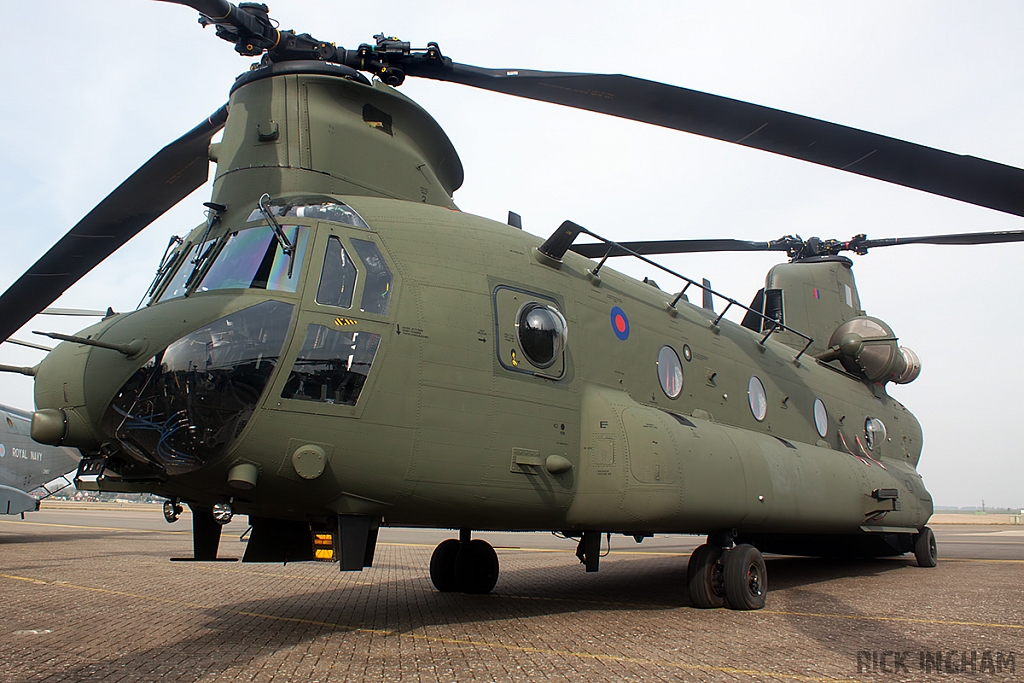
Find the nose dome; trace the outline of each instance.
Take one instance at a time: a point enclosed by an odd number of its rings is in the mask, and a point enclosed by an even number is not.
[[[197,469],[225,451],[239,435],[250,418],[275,369],[288,332],[293,305],[276,301],[265,301],[219,319],[179,339],[157,354],[128,380],[114,398],[101,421],[101,429],[130,455],[146,462],[157,464],[170,475],[181,474]]]

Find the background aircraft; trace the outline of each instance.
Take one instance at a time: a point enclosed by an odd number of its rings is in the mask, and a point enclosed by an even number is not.
[[[0,404],[0,514],[17,514],[38,509],[38,501],[29,492],[74,470],[81,457],[77,449],[41,445],[30,438],[31,413]]]

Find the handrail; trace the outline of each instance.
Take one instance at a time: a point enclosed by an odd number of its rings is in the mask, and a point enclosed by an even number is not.
[[[797,363],[807,351],[815,339],[774,319],[734,299],[716,291],[710,287],[691,279],[664,266],[618,243],[603,237],[581,226],[573,225],[580,233],[584,233],[608,245],[608,249],[598,264],[589,272],[596,277],[614,249],[618,248],[627,254],[633,256],[654,267],[686,282],[683,288],[668,305],[670,309],[676,310],[676,305],[690,286],[694,285],[727,302],[726,307],[711,324],[712,328],[717,328],[724,316],[731,306],[735,305],[760,318],[763,322],[762,327],[765,327],[764,323],[770,323],[767,333],[758,342],[763,348],[770,335],[779,330],[788,331],[802,338],[807,342],[793,360]]]

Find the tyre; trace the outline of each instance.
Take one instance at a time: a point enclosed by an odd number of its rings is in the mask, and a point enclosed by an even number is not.
[[[499,562],[496,553],[490,544],[480,539],[476,539],[463,544],[459,551],[455,561],[454,571],[458,589],[466,593],[477,594],[485,594],[491,592],[497,582],[499,571]]]
[[[722,549],[714,545],[704,544],[695,549],[691,555],[687,568],[687,581],[691,599],[694,607],[704,609],[724,607],[725,601],[723,586],[723,576],[721,559]]]
[[[931,529],[927,527],[923,527],[919,533],[914,536],[914,552],[918,565],[922,567],[936,567],[938,558],[937,551],[937,545],[934,534]]]
[[[742,544],[729,551],[724,563],[724,583],[726,600],[731,608],[738,610],[752,610],[764,608],[767,591],[767,582],[766,567],[761,553],[752,545]]]
[[[462,544],[457,539],[447,539],[436,547],[431,557],[429,568],[431,581],[437,590],[441,592],[451,592],[459,589],[455,569],[456,561]]]
[[[464,593],[488,593],[493,590],[498,582],[498,553],[485,541],[475,539],[463,545],[455,562],[455,576],[460,590]]]

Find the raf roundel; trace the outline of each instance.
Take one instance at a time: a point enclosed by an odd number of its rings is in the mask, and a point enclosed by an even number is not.
[[[629,336],[630,328],[628,318],[622,309],[617,306],[611,309],[610,320],[613,332],[618,339],[625,341]]]

